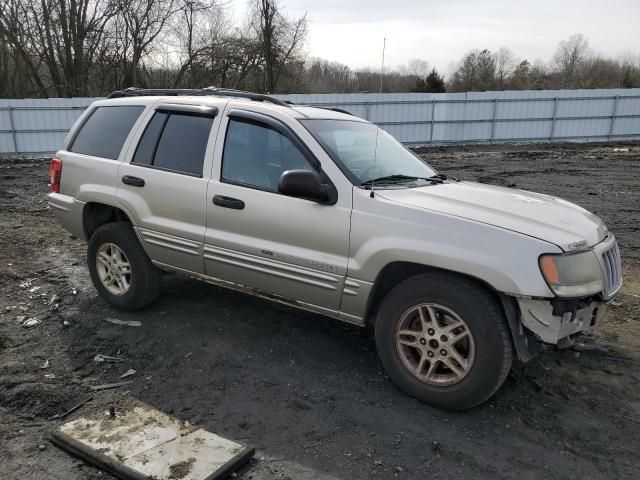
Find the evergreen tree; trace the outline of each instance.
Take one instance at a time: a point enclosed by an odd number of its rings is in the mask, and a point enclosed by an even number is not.
[[[444,79],[437,71],[434,67],[426,78],[425,87],[426,87],[424,91],[429,92],[438,93],[442,93],[446,92],[446,89]]]

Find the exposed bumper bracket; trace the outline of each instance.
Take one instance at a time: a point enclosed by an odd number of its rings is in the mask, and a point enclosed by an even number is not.
[[[500,297],[506,316],[509,325],[513,343],[519,360],[526,363],[538,355],[542,349],[541,344],[529,330],[525,328],[522,323],[519,309],[516,300],[512,297],[501,294]]]

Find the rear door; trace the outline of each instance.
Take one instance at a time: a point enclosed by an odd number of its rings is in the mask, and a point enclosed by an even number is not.
[[[204,254],[206,273],[211,276],[253,288],[265,293],[301,302],[327,313],[334,313],[338,310],[346,274],[351,207],[351,192],[342,178],[330,178],[316,157],[298,136],[307,133],[301,125],[295,127],[270,115],[236,109],[229,112],[222,122],[221,132],[226,132],[224,142],[220,141],[216,147],[213,176],[207,195],[207,228],[205,238]],[[291,169],[305,169],[320,171],[327,182],[333,182],[338,190],[338,199],[335,205],[323,205],[313,201],[285,196],[276,191],[281,172]]]
[[[83,115],[78,122],[78,126],[74,128],[66,142],[65,148],[56,154],[63,164],[63,172],[60,193],[74,197],[81,201],[102,201],[108,204],[114,200],[117,187],[116,177],[119,166],[126,154],[128,146],[140,125],[144,123],[145,103],[143,99],[138,105],[118,103],[96,102]]]
[[[119,182],[117,194],[119,202],[134,219],[139,237],[151,259],[159,263],[198,273],[203,273],[202,247],[205,229],[206,193],[215,136],[219,122],[216,118],[218,109],[213,106],[161,103],[150,112],[148,122],[135,147],[131,149],[129,160],[121,164],[118,174]]]

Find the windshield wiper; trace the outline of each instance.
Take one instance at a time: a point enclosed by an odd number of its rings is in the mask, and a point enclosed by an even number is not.
[[[458,178],[447,175],[448,174],[439,173],[428,178],[432,179],[447,180],[451,180],[457,182],[460,180]]]
[[[421,177],[409,176],[400,174],[391,175],[383,176],[365,181],[360,184],[360,186],[369,186],[380,183],[384,185],[395,184],[410,182],[418,180],[423,180],[428,181],[434,183],[443,183],[443,180],[436,177]]]

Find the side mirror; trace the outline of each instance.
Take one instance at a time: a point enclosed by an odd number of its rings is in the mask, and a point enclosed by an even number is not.
[[[309,199],[321,203],[326,203],[330,200],[329,187],[321,182],[320,177],[317,172],[306,170],[287,170],[281,174],[278,185],[278,191],[283,194],[292,197]]]

